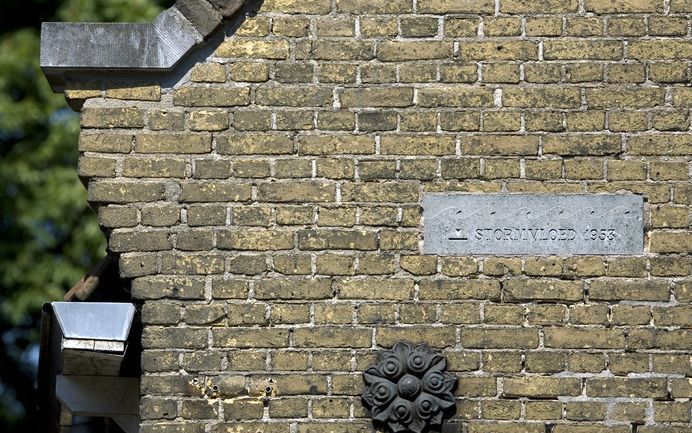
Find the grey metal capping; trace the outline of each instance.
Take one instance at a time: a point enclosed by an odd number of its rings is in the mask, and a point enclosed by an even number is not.
[[[222,23],[224,18],[229,18],[241,8],[245,0],[179,0],[174,6],[160,14],[152,23],[145,24],[81,23],[42,23],[40,64],[44,73],[55,90],[60,90],[72,73],[109,71],[113,72],[134,71],[167,71],[172,69],[194,48],[204,42]]]
[[[53,310],[65,338],[76,339],[102,340],[123,342],[127,340],[130,330],[135,311],[134,305],[128,303],[66,302],[52,302]]]

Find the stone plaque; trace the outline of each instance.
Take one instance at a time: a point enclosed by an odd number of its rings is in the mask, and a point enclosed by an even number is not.
[[[424,254],[455,255],[477,254],[500,255],[634,255],[643,254],[643,197],[635,195],[598,195],[576,194],[567,195],[535,194],[426,194],[423,199],[424,221]]]

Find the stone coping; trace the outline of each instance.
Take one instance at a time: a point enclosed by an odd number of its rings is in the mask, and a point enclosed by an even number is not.
[[[42,24],[40,66],[54,90],[61,91],[73,72],[81,75],[94,71],[128,72],[133,71],[168,71],[174,68],[188,53],[208,39],[226,18],[233,16],[246,0],[178,0],[174,6],[163,12],[151,23],[144,24],[124,23],[62,23],[48,22]]]

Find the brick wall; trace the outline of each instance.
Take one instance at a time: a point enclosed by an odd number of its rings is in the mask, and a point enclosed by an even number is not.
[[[144,325],[141,415],[144,433],[357,433],[373,431],[359,399],[363,389],[360,372],[374,360],[377,350],[398,340],[423,341],[443,351],[459,380],[457,412],[445,431],[469,433],[677,433],[690,432],[692,291],[691,162],[690,0],[265,0],[257,16],[249,18],[174,88],[106,84],[107,91],[66,90],[68,98],[87,101],[82,111],[80,175],[88,180],[89,199],[97,209],[112,252],[119,254],[121,276],[132,280],[132,296],[141,302]],[[421,255],[422,193],[443,192],[639,193],[647,200],[644,256],[504,257],[441,257]]]

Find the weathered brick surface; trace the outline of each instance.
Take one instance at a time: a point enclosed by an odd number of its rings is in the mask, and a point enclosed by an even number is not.
[[[103,83],[104,92],[67,92],[70,98],[83,100],[80,171],[124,278],[131,280],[131,294],[142,306],[143,336],[142,431],[154,433],[236,432],[363,433],[374,431],[360,400],[363,370],[376,358],[376,351],[401,339],[426,342],[444,351],[459,380],[457,413],[447,429],[462,433],[680,433],[689,431],[692,274],[690,90],[690,0],[464,0],[264,0],[255,17],[249,17],[173,89],[154,83]],[[645,199],[645,252],[639,256],[495,257],[438,257],[421,253],[422,193],[452,191],[484,194],[501,192],[641,194]]]

